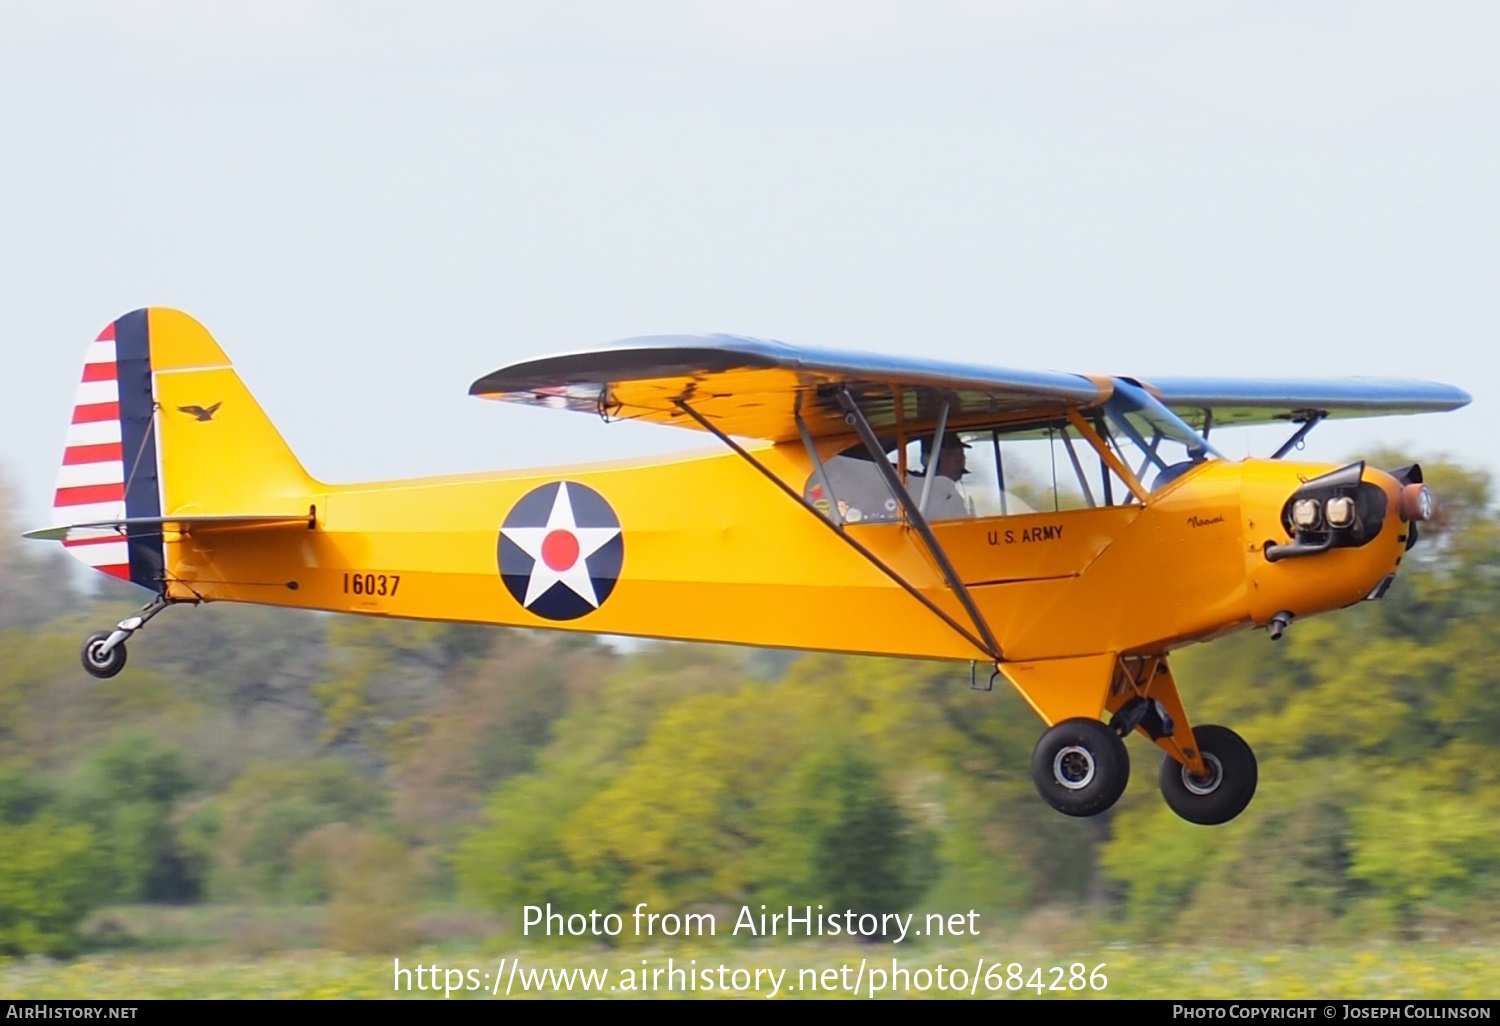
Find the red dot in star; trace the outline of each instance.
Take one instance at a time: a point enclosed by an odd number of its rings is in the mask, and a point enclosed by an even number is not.
[[[580,549],[578,540],[572,533],[564,530],[554,530],[544,537],[541,549],[542,558],[547,567],[558,572],[564,571],[572,567],[577,561]]]

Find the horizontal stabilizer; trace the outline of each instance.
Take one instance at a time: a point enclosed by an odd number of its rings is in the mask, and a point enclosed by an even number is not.
[[[306,514],[280,515],[210,515],[122,518],[43,528],[25,532],[23,538],[75,542],[113,534],[132,537],[167,531],[189,533],[195,528],[225,529],[300,526],[310,529],[315,526],[316,514],[312,509]]]

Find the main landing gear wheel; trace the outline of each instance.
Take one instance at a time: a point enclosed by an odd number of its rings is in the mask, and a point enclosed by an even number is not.
[[[1129,778],[1129,758],[1123,740],[1099,720],[1084,718],[1073,718],[1058,723],[1045,732],[1037,744],[1032,757],[1032,777],[1041,797],[1056,810],[1070,816],[1083,817],[1095,815],[1111,807],[1124,792]]]
[[[118,674],[124,667],[127,657],[125,645],[122,641],[105,651],[104,645],[114,632],[96,632],[88,637],[82,646],[81,661],[84,669],[92,676],[102,679],[110,678]]]
[[[1165,801],[1174,812],[1186,820],[1200,825],[1216,825],[1230,821],[1246,808],[1254,795],[1258,777],[1257,762],[1251,747],[1232,730],[1221,726],[1195,726],[1194,735],[1209,774],[1204,778],[1195,778],[1186,767],[1169,756],[1164,760],[1160,775],[1160,787]]]

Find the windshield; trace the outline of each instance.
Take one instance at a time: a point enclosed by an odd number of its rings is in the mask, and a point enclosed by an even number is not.
[[[1153,490],[1192,466],[1212,458],[1222,458],[1221,454],[1185,422],[1142,388],[1124,379],[1116,378],[1113,395],[1104,408],[1113,440],[1125,460],[1144,481],[1150,469],[1155,467],[1156,477],[1149,487]]]

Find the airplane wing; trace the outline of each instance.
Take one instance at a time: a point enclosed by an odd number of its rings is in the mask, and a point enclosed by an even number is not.
[[[1230,379],[1165,377],[1142,383],[1179,416],[1201,431],[1210,410],[1214,426],[1241,425],[1282,421],[1304,421],[1313,417],[1350,418],[1453,411],[1467,405],[1472,398],[1460,388],[1426,381],[1365,378],[1292,380],[1286,379]]]
[[[949,423],[1041,419],[1102,403],[1110,394],[1109,383],[1074,374],[1017,370],[806,347],[729,335],[704,336],[652,336],[622,341],[617,347],[514,364],[478,379],[469,394],[491,399],[588,412],[611,420],[635,419],[694,428],[702,427],[676,403],[683,401],[728,435],[779,442],[797,438],[796,415],[799,411],[814,438],[851,432],[834,392],[840,386],[848,388],[877,432],[903,425],[916,431],[935,423],[945,402],[950,403]],[[900,409],[893,397],[900,389]]]
[[[1041,420],[1106,402],[1113,388],[1111,378],[1042,371],[1019,370],[808,347],[730,335],[703,336],[654,336],[625,340],[610,348],[512,364],[475,381],[469,394],[485,398],[587,412],[612,420],[634,419],[701,428],[677,403],[683,401],[728,435],[782,442],[797,437],[795,414],[800,411],[813,437],[849,432],[833,391],[847,386],[877,432],[894,428],[899,422],[912,431],[932,427],[945,401],[950,403],[951,424]],[[1449,411],[1466,405],[1471,397],[1461,389],[1432,382],[1361,378],[1310,380],[1165,377],[1142,383],[1187,422],[1200,430],[1210,418],[1214,426],[1305,420],[1313,416],[1342,418]],[[902,394],[899,411],[893,395]]]

